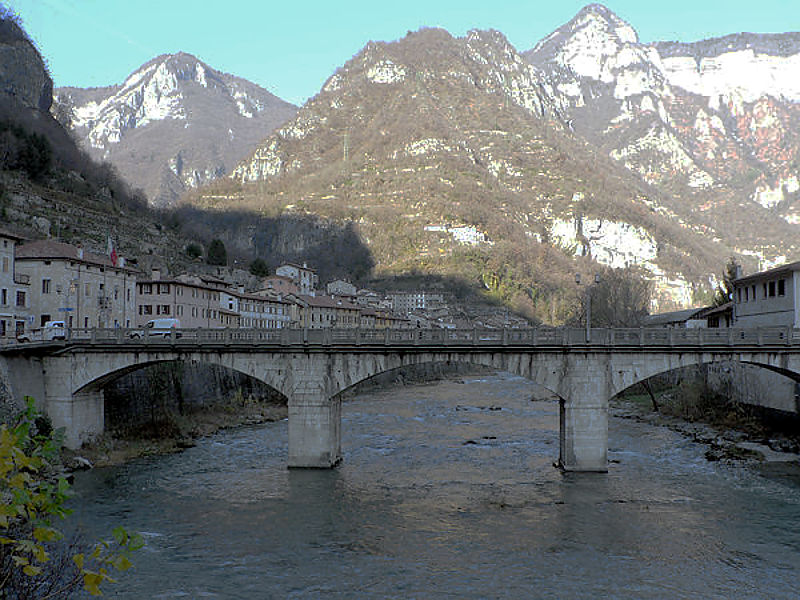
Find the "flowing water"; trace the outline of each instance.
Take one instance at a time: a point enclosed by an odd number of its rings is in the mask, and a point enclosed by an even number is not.
[[[143,533],[147,546],[134,556],[135,568],[106,592],[118,598],[211,598],[228,599],[293,598],[737,598],[792,599],[800,597],[800,484],[787,478],[769,478],[749,467],[707,462],[702,447],[667,429],[615,418],[610,419],[610,469],[608,474],[563,474],[551,465],[558,455],[558,407],[556,402],[532,401],[533,384],[521,378],[501,375],[374,391],[343,404],[343,463],[335,470],[287,470],[287,422],[222,432],[179,454],[136,461],[121,467],[88,472],[76,478],[76,518],[94,537],[105,535],[117,524]]]

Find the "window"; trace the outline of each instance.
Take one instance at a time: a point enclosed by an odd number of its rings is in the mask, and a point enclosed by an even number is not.
[[[7,273],[8,271],[9,273],[9,258],[7,257],[3,257],[2,262],[2,271]]]
[[[119,288],[120,287],[116,286],[114,288],[114,300],[118,300],[119,294]]]
[[[740,303],[742,302],[742,292],[741,288],[737,290],[737,302]]]
[[[170,305],[161,305],[161,314],[164,315],[170,315]]]
[[[785,296],[785,279],[780,279],[778,282],[778,296]]]
[[[744,298],[745,302],[748,302],[749,300],[749,288],[746,287],[744,290]],[[740,292],[741,294],[741,289]]]
[[[26,295],[24,291],[17,291],[16,296],[16,306],[19,307],[25,307],[26,305]]]
[[[152,315],[153,313],[153,309],[152,305],[143,305],[144,313],[146,315]]]
[[[87,329],[89,328],[89,317],[84,317],[84,328]]]
[[[0,337],[5,337],[6,335],[6,321],[1,319],[0,320]]]
[[[85,296],[89,297],[91,288],[89,283],[86,283],[85,286]]]
[[[170,290],[169,288],[169,284],[159,284],[158,288],[158,293],[161,294],[169,294]]]
[[[47,294],[51,293],[51,280],[49,279],[42,279],[42,294]]]
[[[7,289],[4,289],[0,290],[0,304],[4,305],[4,306],[8,304],[8,291]]]
[[[130,302],[131,298],[131,290],[129,287],[126,291],[126,301],[129,302]]]
[[[768,293],[769,297],[774,297],[775,295],[776,290],[775,281],[770,281],[768,285],[768,289],[769,291]]]
[[[142,294],[146,294],[148,295],[152,294],[152,284],[142,284],[141,288]]]

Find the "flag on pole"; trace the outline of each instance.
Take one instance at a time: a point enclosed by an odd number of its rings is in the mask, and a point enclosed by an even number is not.
[[[110,233],[107,238],[107,252],[113,266],[117,266],[118,258],[117,253],[113,243]]]

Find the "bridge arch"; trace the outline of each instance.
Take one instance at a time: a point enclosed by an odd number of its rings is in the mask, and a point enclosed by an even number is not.
[[[386,365],[370,375],[368,371],[358,374],[364,377],[357,380],[347,379],[343,382],[345,387],[339,387],[343,384],[338,382],[333,395],[344,395],[361,385],[377,378],[394,373],[398,373],[408,368],[419,368],[423,369],[440,365],[461,365],[468,367],[487,369],[493,372],[504,372],[527,379],[549,393],[563,401],[558,392],[532,377],[530,370],[521,368],[520,361],[516,361],[512,364],[503,361],[503,367],[498,367],[498,361],[489,360],[485,358],[479,359],[472,355],[459,354],[455,356],[451,355],[447,357],[430,357],[425,360],[418,361],[401,360],[402,364],[396,365]],[[442,379],[447,375],[433,373],[431,379]]]
[[[700,367],[706,365],[731,363],[752,366],[785,376],[800,382],[800,361],[796,357],[778,353],[768,352],[752,353],[721,352],[717,353],[688,353],[664,356],[656,353],[637,360],[631,356],[629,361],[623,357],[615,356],[615,362],[623,364],[629,363],[635,366],[631,369],[617,368],[610,374],[609,381],[608,400],[635,385],[653,377],[691,367]]]

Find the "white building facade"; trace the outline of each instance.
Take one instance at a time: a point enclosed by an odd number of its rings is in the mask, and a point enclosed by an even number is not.
[[[28,307],[29,291],[28,275],[16,274],[16,247],[24,238],[4,230],[0,230],[0,340],[13,338],[24,332],[26,323],[29,319]]]

